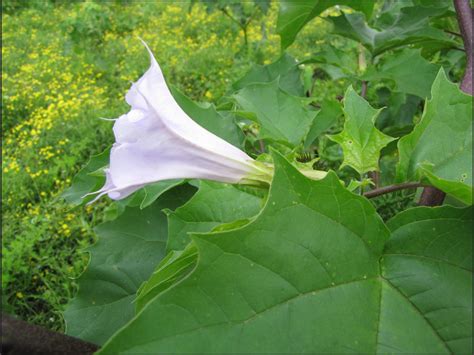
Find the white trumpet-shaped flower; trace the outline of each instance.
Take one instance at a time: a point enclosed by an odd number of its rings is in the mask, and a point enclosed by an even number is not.
[[[166,83],[162,72],[150,49],[145,44],[151,56],[151,66],[147,71],[130,89],[126,95],[126,101],[131,106],[131,110],[116,120],[113,129],[116,141],[111,149],[109,166],[106,170],[106,183],[98,192],[97,198],[105,194],[114,199],[121,199],[148,184],[164,180],[184,178],[206,179],[229,183],[269,182],[271,175],[271,169],[253,159],[239,149],[208,131],[196,123],[182,110],[173,97]]]

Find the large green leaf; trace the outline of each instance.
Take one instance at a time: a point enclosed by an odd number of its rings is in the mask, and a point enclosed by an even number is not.
[[[293,57],[286,53],[284,53],[278,60],[273,63],[266,65],[256,65],[249,70],[243,77],[234,83],[231,88],[235,91],[239,90],[250,84],[275,81],[279,77],[279,84],[281,89],[292,95],[299,96],[304,96],[304,88],[301,79],[301,71],[298,66],[298,62]]]
[[[132,302],[141,283],[148,279],[156,266],[164,256],[167,236],[167,223],[165,214],[160,211],[165,208],[177,208],[183,197],[189,198],[195,189],[187,185],[180,188],[167,192],[157,201],[147,208],[142,210],[128,207],[116,220],[102,224],[95,229],[99,239],[97,243],[88,249],[91,255],[90,264],[79,280],[79,292],[69,305],[64,314],[67,327],[67,334],[101,345],[134,315],[134,306]]]
[[[186,204],[172,212],[169,213],[168,219],[169,227],[167,250],[183,250],[190,240],[188,233],[193,232],[207,232],[218,225],[224,223],[228,223],[237,220],[250,218],[256,215],[261,207],[261,199],[253,195],[240,190],[231,185],[206,181],[202,181],[198,192]]]
[[[341,145],[344,156],[344,160],[341,167],[348,166],[352,167],[360,174],[370,171],[378,170],[378,163],[381,149],[395,139],[377,130],[374,124],[377,117],[381,111],[371,107],[369,103],[355,92],[351,85],[346,92],[344,99],[344,112],[346,120],[343,131],[337,135],[327,136],[332,140]]]
[[[435,186],[451,194],[465,203],[472,204],[472,125],[473,121],[472,108],[472,97],[462,92],[457,85],[448,80],[443,70],[440,71],[432,87],[432,98],[427,101],[421,121],[414,129],[412,133],[402,138],[399,143],[400,160],[397,169],[397,176],[399,180],[417,180],[425,176]]]
[[[362,78],[364,80],[389,80],[395,83],[394,91],[416,95],[422,98],[427,98],[430,94],[430,90],[433,82],[439,70],[439,66],[429,62],[420,55],[420,50],[414,49],[406,49],[384,59],[382,64],[366,73]]]
[[[339,16],[329,17],[334,26],[334,33],[353,39],[363,44],[375,56],[387,50],[406,45],[427,42],[433,43],[434,41],[447,46],[451,46],[455,44],[444,31],[429,26],[430,18],[444,14],[446,10],[445,8],[414,6],[402,8],[399,16],[396,17],[395,21],[380,29],[371,28],[366,22],[363,14],[359,13],[343,14]]]
[[[458,250],[464,258],[472,251],[467,246],[472,226],[465,210],[459,210],[458,227],[452,234],[436,232],[432,223],[423,224],[416,232],[415,245],[395,227],[393,240],[389,241],[387,250],[391,253],[380,260],[389,232],[369,201],[346,190],[332,172],[323,180],[315,181],[305,178],[280,155],[274,155],[276,170],[268,201],[257,218],[242,228],[193,236],[199,255],[197,265],[193,272],[173,287],[151,300],[134,319],[105,345],[100,353],[344,353],[385,353],[389,352],[430,353],[471,352],[467,321],[472,313],[470,306],[470,271],[456,267]],[[418,240],[429,236],[439,248],[449,244],[452,248],[439,262],[425,257],[425,250]],[[443,219],[444,207],[432,219]],[[402,237],[407,241],[397,249],[397,241]],[[416,291],[426,291],[426,299],[420,294],[417,298]],[[450,244],[455,238],[464,242]],[[416,254],[411,258],[399,254]],[[462,267],[466,266],[469,260],[463,260]]]
[[[244,138],[243,132],[235,122],[235,118],[231,115],[227,115],[217,111],[214,105],[207,103],[197,104],[187,97],[177,89],[173,87],[172,90],[173,96],[179,105],[186,113],[189,116],[200,125],[216,135],[237,147],[241,148]]]
[[[76,205],[84,204],[93,199],[93,196],[89,196],[82,198],[87,194],[99,190],[105,182],[105,174],[99,174],[98,171],[108,165],[110,152],[110,147],[99,154],[92,156],[89,161],[76,175],[72,180],[72,184],[61,196],[69,203]]]
[[[309,130],[314,118],[316,115],[316,111],[311,111],[304,106],[301,98],[290,95],[282,90],[279,86],[278,80],[267,83],[256,83],[247,86],[234,95],[237,102],[245,111],[249,111],[255,114],[261,127],[259,139],[270,139],[295,146],[301,144]]]
[[[395,333],[380,333],[379,338],[384,347],[381,352],[409,352],[414,353],[427,352],[428,346],[433,346],[433,353],[451,353],[455,354],[472,353],[472,248],[473,208],[460,209],[445,206],[440,208],[417,208],[403,212],[388,222],[392,235],[385,248],[382,270],[383,277],[387,280],[394,298],[411,306],[411,317],[406,313],[395,314],[398,309],[389,304],[390,298],[382,298],[382,305],[387,307],[385,316],[398,320],[400,324],[394,323],[399,329],[418,337],[420,346],[425,339],[427,343],[417,351],[401,347]],[[435,335],[435,339],[426,339],[421,326],[428,331]],[[384,313],[381,313],[381,327],[384,323]],[[434,351],[435,344],[439,347],[439,351]],[[417,318],[419,326],[414,322]]]
[[[362,11],[369,17],[371,16],[374,4],[374,1],[370,0],[366,0],[362,1],[358,0],[300,0],[296,1],[292,0],[282,0],[279,2],[280,6],[277,25],[277,31],[281,38],[281,46],[283,50],[293,43],[298,33],[306,24],[325,10],[336,5],[342,5],[351,7],[356,10]]]

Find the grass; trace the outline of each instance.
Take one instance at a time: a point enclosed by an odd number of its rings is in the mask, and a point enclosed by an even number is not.
[[[78,170],[92,154],[96,154],[113,142],[110,123],[98,117],[117,117],[128,110],[123,98],[131,82],[137,79],[148,66],[148,56],[138,37],[147,42],[154,51],[169,81],[195,100],[215,101],[225,93],[229,85],[255,63],[266,64],[279,57],[279,38],[275,33],[277,4],[273,4],[268,14],[253,20],[248,29],[249,46],[245,48],[242,30],[218,11],[210,13],[199,3],[190,8],[188,2],[82,2],[8,1],[2,3],[3,56],[2,137],[2,229],[2,302],[4,309],[30,322],[61,331],[64,327],[61,312],[77,288],[75,279],[87,266],[87,255],[80,251],[94,241],[93,226],[101,222],[102,211],[107,202],[85,208],[71,208],[59,197]],[[312,47],[325,36],[325,25],[319,20],[312,23],[292,48],[293,55],[308,56]]]

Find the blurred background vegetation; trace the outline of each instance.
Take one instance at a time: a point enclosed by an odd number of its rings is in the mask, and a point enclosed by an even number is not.
[[[86,267],[88,256],[80,251],[95,241],[92,227],[103,219],[104,202],[88,207],[73,208],[62,200],[61,195],[75,174],[92,154],[98,154],[113,141],[111,123],[99,118],[115,118],[127,111],[124,95],[129,87],[149,66],[149,58],[138,37],[148,43],[164,71],[167,80],[196,101],[218,102],[232,84],[255,64],[268,64],[280,56],[279,38],[275,32],[278,4],[274,2],[266,9],[247,2],[240,14],[234,9],[224,9],[193,1],[171,2],[143,1],[32,1],[11,0],[2,2],[3,59],[2,104],[2,214],[2,310],[18,315],[27,321],[63,331],[64,326],[61,313],[77,288],[75,279]],[[289,52],[299,60],[308,57],[330,38],[329,26],[321,17],[307,25]],[[311,95],[332,98],[342,95],[345,87],[342,81],[336,84],[323,72],[310,72],[316,78]],[[334,38],[346,52],[358,50],[353,43]]]

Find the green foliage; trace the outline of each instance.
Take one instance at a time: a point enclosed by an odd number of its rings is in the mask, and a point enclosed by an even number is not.
[[[179,206],[182,196],[189,198],[195,190],[190,187],[184,187],[170,191],[165,194],[149,207],[142,210],[135,208],[128,208],[114,221],[104,223],[95,229],[100,239],[96,244],[87,249],[91,256],[90,263],[87,269],[79,279],[81,287],[77,295],[68,307],[64,315],[67,327],[67,334],[101,345],[115,332],[123,326],[134,314],[134,307],[133,300],[140,285],[148,279],[157,263],[164,257],[166,248],[167,230],[166,216],[161,210],[165,208],[173,209]]]
[[[220,224],[242,219],[247,219],[252,217],[257,214],[260,209],[261,199],[255,196],[240,190],[230,185],[220,184],[208,182],[202,182],[198,191],[188,203],[172,212],[168,212],[169,235],[167,246],[168,251],[184,249],[190,242],[189,232],[208,232]]]
[[[91,157],[89,161],[76,175],[72,181],[72,185],[61,195],[68,203],[75,205],[85,204],[93,199],[92,195],[85,197],[86,194],[97,191],[102,187],[105,181],[105,177],[101,170],[103,168],[108,165],[110,150],[108,147],[105,151],[97,155]]]
[[[370,17],[374,6],[374,1],[370,0],[361,1],[353,0],[310,0],[298,1],[284,0],[280,2],[280,9],[277,26],[277,31],[280,35],[281,39],[281,46],[283,50],[293,43],[299,31],[310,21],[315,17],[328,8],[337,5],[341,5],[348,6],[365,13],[367,17]]]
[[[304,89],[301,80],[301,71],[298,67],[298,62],[292,57],[286,53],[276,61],[270,64],[264,66],[260,65],[255,66],[239,80],[232,84],[232,88],[235,92],[250,84],[254,83],[271,82],[279,78],[279,84],[281,89],[294,96],[304,96]]]
[[[312,57],[303,61],[306,63],[320,63],[319,67],[328,73],[332,79],[337,79],[354,76],[357,71],[357,64],[355,56],[351,56],[353,53],[338,49],[332,46],[324,46],[322,51],[318,52]]]
[[[68,189],[74,176],[91,157],[104,151],[113,142],[112,123],[97,118],[117,118],[128,109],[122,97],[129,86],[149,64],[145,49],[137,37],[143,38],[156,53],[167,79],[186,95],[196,100],[217,100],[223,95],[234,78],[240,77],[256,63],[270,62],[278,58],[278,38],[271,26],[278,10],[275,3],[266,14],[254,19],[247,27],[249,50],[244,56],[236,57],[241,48],[241,34],[218,12],[209,14],[201,4],[197,4],[189,11],[186,3],[117,1],[109,2],[49,1],[4,1],[2,19],[2,302],[11,312],[28,321],[56,330],[64,330],[61,312],[77,290],[76,278],[87,266],[87,257],[79,251],[95,240],[94,226],[122,211],[124,207],[117,204],[103,212],[108,203],[103,200],[86,207],[79,199],[83,193],[95,191],[100,185],[100,171],[93,171],[85,191]],[[138,194],[144,199],[129,202],[145,206],[155,200],[170,185],[158,184],[147,187]],[[65,190],[69,200],[82,206],[74,207],[62,202],[61,196]],[[232,117],[231,113],[219,111],[219,116]],[[240,129],[233,127],[236,138]]]
[[[290,95],[281,89],[278,80],[267,83],[255,83],[246,86],[233,96],[243,110],[254,113],[257,121],[260,125],[259,139],[270,139],[292,145],[296,146],[302,142],[306,136],[314,119],[316,113],[308,109],[301,105],[301,98]]]
[[[143,307],[150,301],[158,295],[165,291],[172,286],[180,281],[189,274],[196,265],[198,253],[195,244],[191,242],[188,244],[184,250],[175,251],[175,250],[170,251],[167,255],[161,262],[151,276],[142,286],[138,291],[136,299],[136,313],[140,312]]]
[[[460,91],[456,84],[450,82],[446,77],[444,70],[440,70],[432,88],[431,99],[427,101],[422,119],[415,128],[412,133],[402,138],[399,143],[400,160],[397,171],[398,180],[415,180],[425,177],[435,186],[459,199],[467,204],[472,204],[472,97]]]
[[[325,353],[351,352],[364,353],[472,353],[472,236],[472,98],[456,87],[464,71],[465,59],[452,5],[440,0],[376,1],[329,0],[266,2],[221,1],[103,3],[105,2],[51,3],[11,6],[3,17],[5,30],[3,100],[3,192],[2,306],[31,321],[61,330],[60,313],[67,301],[67,333],[103,346],[102,353],[251,352]],[[123,200],[85,205],[103,184],[112,138],[110,124],[92,117],[117,117],[128,109],[122,99],[129,85],[146,69],[148,56],[136,37],[141,37],[152,47],[179,106],[198,124],[247,153],[274,176],[269,187],[214,182],[180,179],[150,183]],[[440,208],[416,208],[420,183],[434,186],[449,194]],[[78,251],[96,239],[91,227],[105,221],[96,228],[99,240],[84,253]],[[80,170],[67,190],[73,172],[92,154],[97,154]],[[413,182],[410,188],[392,192],[396,183]],[[74,209],[66,211],[58,196],[62,195]],[[277,40],[283,49],[292,44],[288,52],[278,52]]]
[[[439,70],[438,66],[430,63],[420,55],[420,50],[412,49],[405,49],[389,57],[380,65],[367,73],[361,77],[365,80],[379,80],[381,79],[388,80],[394,83],[393,91],[414,95],[424,98],[429,97],[432,84]]]
[[[242,131],[235,123],[235,116],[231,113],[226,116],[226,113],[217,111],[214,105],[208,103],[202,104],[196,104],[177,89],[173,89],[172,92],[174,97],[181,108],[200,125],[204,127],[211,132],[238,147],[241,147],[243,142],[244,136]]]
[[[339,103],[335,100],[324,100],[322,103],[321,109],[315,117],[308,133],[305,140],[305,148],[309,147],[319,136],[330,129],[330,127],[337,123],[339,119],[343,116],[343,111]]]
[[[333,24],[335,33],[357,41],[363,45],[375,56],[391,49],[410,44],[416,44],[426,42],[435,42],[447,46],[453,45],[454,42],[441,30],[428,25],[432,17],[443,15],[446,11],[446,8],[412,6],[414,7],[403,7],[397,17],[388,19],[384,18],[378,22],[378,29],[370,27],[367,23],[362,13],[343,14],[336,17],[329,17]]]
[[[471,297],[472,265],[472,207],[459,209],[447,206],[436,209],[424,208],[411,209],[400,214],[388,222],[392,235],[385,248],[382,274],[401,296],[411,304],[417,316],[423,319],[425,328],[434,335],[434,339],[422,347],[426,351],[432,346],[432,352],[455,353],[472,353],[472,301]],[[424,334],[415,327],[415,323],[403,318],[403,313],[395,316],[408,327],[398,327],[420,337]],[[381,338],[381,343],[387,345],[386,351],[390,351],[388,346],[393,345]],[[387,314],[395,315],[394,308],[387,308]],[[405,349],[410,352],[415,350]],[[392,335],[391,341],[395,341]],[[436,346],[439,350],[435,351]]]
[[[469,327],[459,326],[470,323],[472,308],[470,299],[471,257],[472,209],[456,209],[448,207],[436,210],[414,209],[390,222],[392,237],[368,201],[345,190],[333,173],[321,181],[312,181],[304,177],[277,153],[273,158],[277,165],[274,179],[267,203],[256,219],[245,226],[227,231],[193,235],[199,256],[197,265],[188,276],[150,301],[129,324],[108,341],[100,353],[133,352],[226,352],[230,349],[240,352],[324,352],[346,351],[348,343],[355,352],[387,352],[394,348],[413,353],[424,351],[436,353],[469,352]],[[455,246],[446,254],[446,245]],[[445,312],[455,306],[457,312]]]
[[[344,155],[344,160],[341,167],[348,166],[352,167],[360,174],[378,170],[378,163],[381,149],[395,139],[388,136],[377,130],[374,124],[376,119],[380,112],[370,106],[370,104],[357,94],[352,87],[349,87],[344,98],[344,108],[345,120],[344,129],[340,134],[329,136],[330,139],[341,145]]]
[[[379,106],[386,107],[380,114],[376,122],[377,128],[393,136],[399,136],[409,133],[413,127],[414,123],[414,116],[419,113],[422,100],[421,98],[413,95],[409,95],[402,93],[394,93],[385,87],[383,87],[377,90],[378,102]]]

